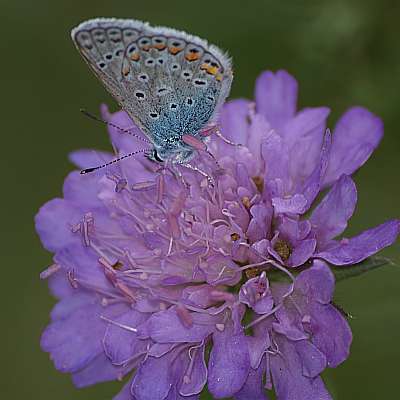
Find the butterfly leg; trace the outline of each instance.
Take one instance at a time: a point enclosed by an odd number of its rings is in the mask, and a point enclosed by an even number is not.
[[[204,171],[200,169],[199,168],[187,163],[180,163],[179,165],[196,172],[198,173],[207,179],[208,183],[213,187],[215,187],[215,182],[213,178],[208,174]]]
[[[226,143],[233,146],[242,146],[242,144],[236,143],[230,140],[223,135],[222,134],[220,130],[218,125],[214,125],[210,126],[201,132],[201,136],[205,137],[210,136],[214,134]]]

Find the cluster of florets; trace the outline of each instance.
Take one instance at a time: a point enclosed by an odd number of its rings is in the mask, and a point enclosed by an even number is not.
[[[73,172],[64,180],[64,198],[50,201],[42,207],[36,218],[36,226],[45,248],[55,253],[54,264],[43,273],[59,301],[51,313],[51,322],[42,336],[42,348],[49,353],[57,369],[71,374],[77,387],[121,378],[134,371],[131,378],[115,399],[133,400],[198,399],[205,385],[215,398],[233,397],[238,400],[260,400],[268,398],[268,390],[274,390],[279,400],[331,399],[319,375],[327,367],[336,367],[348,357],[352,336],[347,320],[332,302],[335,281],[329,265],[348,267],[365,259],[393,242],[399,233],[399,221],[392,220],[350,239],[340,238],[356,206],[357,192],[350,175],[366,161],[381,139],[383,132],[381,120],[362,107],[351,108],[339,120],[332,135],[325,127],[329,111],[326,107],[296,110],[297,83],[288,73],[263,72],[256,84],[255,102],[236,100],[227,103],[220,112],[219,125],[223,137],[241,145],[237,147],[218,137],[211,138],[207,152],[199,152],[195,160],[201,172],[182,168],[179,175],[142,157],[129,158],[103,171],[85,175]],[[72,154],[71,159],[80,168],[112,160],[113,154],[82,150]],[[119,155],[137,151],[141,143],[110,126],[111,140]],[[123,128],[132,127],[132,122],[124,112],[106,115],[109,121]],[[317,205],[315,199],[326,189],[326,193]]]

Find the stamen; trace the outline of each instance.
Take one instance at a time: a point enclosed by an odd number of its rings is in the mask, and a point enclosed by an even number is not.
[[[76,289],[78,288],[78,284],[76,278],[74,276],[74,270],[69,270],[67,273],[67,277],[70,284],[72,288]]]
[[[162,174],[160,174],[157,178],[157,203],[161,203],[163,198],[165,185],[164,175]]]
[[[40,273],[40,279],[42,279],[43,280],[48,278],[55,273],[61,269],[60,265],[56,264],[53,264]]]
[[[279,304],[268,312],[269,313],[264,314],[258,318],[254,320],[250,323],[244,327],[245,330],[254,326],[268,317],[273,314],[282,307],[282,303]]]
[[[117,288],[132,301],[135,302],[136,300],[136,298],[134,294],[128,286],[121,282],[119,282],[117,281],[115,285],[116,289]]]
[[[231,234],[230,237],[232,241],[236,241],[240,239],[240,237],[238,233],[235,232]]]
[[[114,321],[102,315],[100,315],[100,318],[105,321],[121,328],[129,331],[135,333],[137,333],[137,329],[124,324],[122,324],[116,321]]]
[[[173,238],[177,239],[180,237],[181,233],[180,228],[177,217],[171,214],[168,214],[167,217],[171,233]]]
[[[188,311],[184,306],[180,304],[180,305],[177,306],[176,311],[179,318],[181,322],[185,327],[189,329],[190,328],[193,326],[193,320],[191,315]]]
[[[215,326],[218,331],[223,332],[225,328],[225,324],[221,323],[217,323]]]
[[[155,182],[151,181],[146,181],[142,182],[136,183],[131,186],[132,190],[138,191],[142,190],[146,190],[154,188],[155,184]]]
[[[244,196],[242,199],[242,203],[247,210],[249,210],[251,206],[251,202],[249,197],[248,196]]]

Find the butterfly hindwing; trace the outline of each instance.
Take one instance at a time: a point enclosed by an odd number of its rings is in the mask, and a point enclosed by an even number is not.
[[[72,31],[72,37],[79,51],[108,90],[153,143],[157,147],[168,153],[168,149],[179,141],[184,134],[196,135],[209,123],[213,120],[219,108],[227,96],[231,85],[232,75],[230,60],[217,47],[208,45],[206,41],[172,29],[160,27],[152,27],[145,23],[133,20],[107,19],[95,19],[83,23]]]

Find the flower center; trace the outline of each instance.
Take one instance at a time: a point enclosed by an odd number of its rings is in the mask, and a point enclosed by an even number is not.
[[[285,241],[281,239],[278,239],[275,244],[274,247],[274,249],[284,261],[288,260],[291,254],[292,250],[289,244]]]

